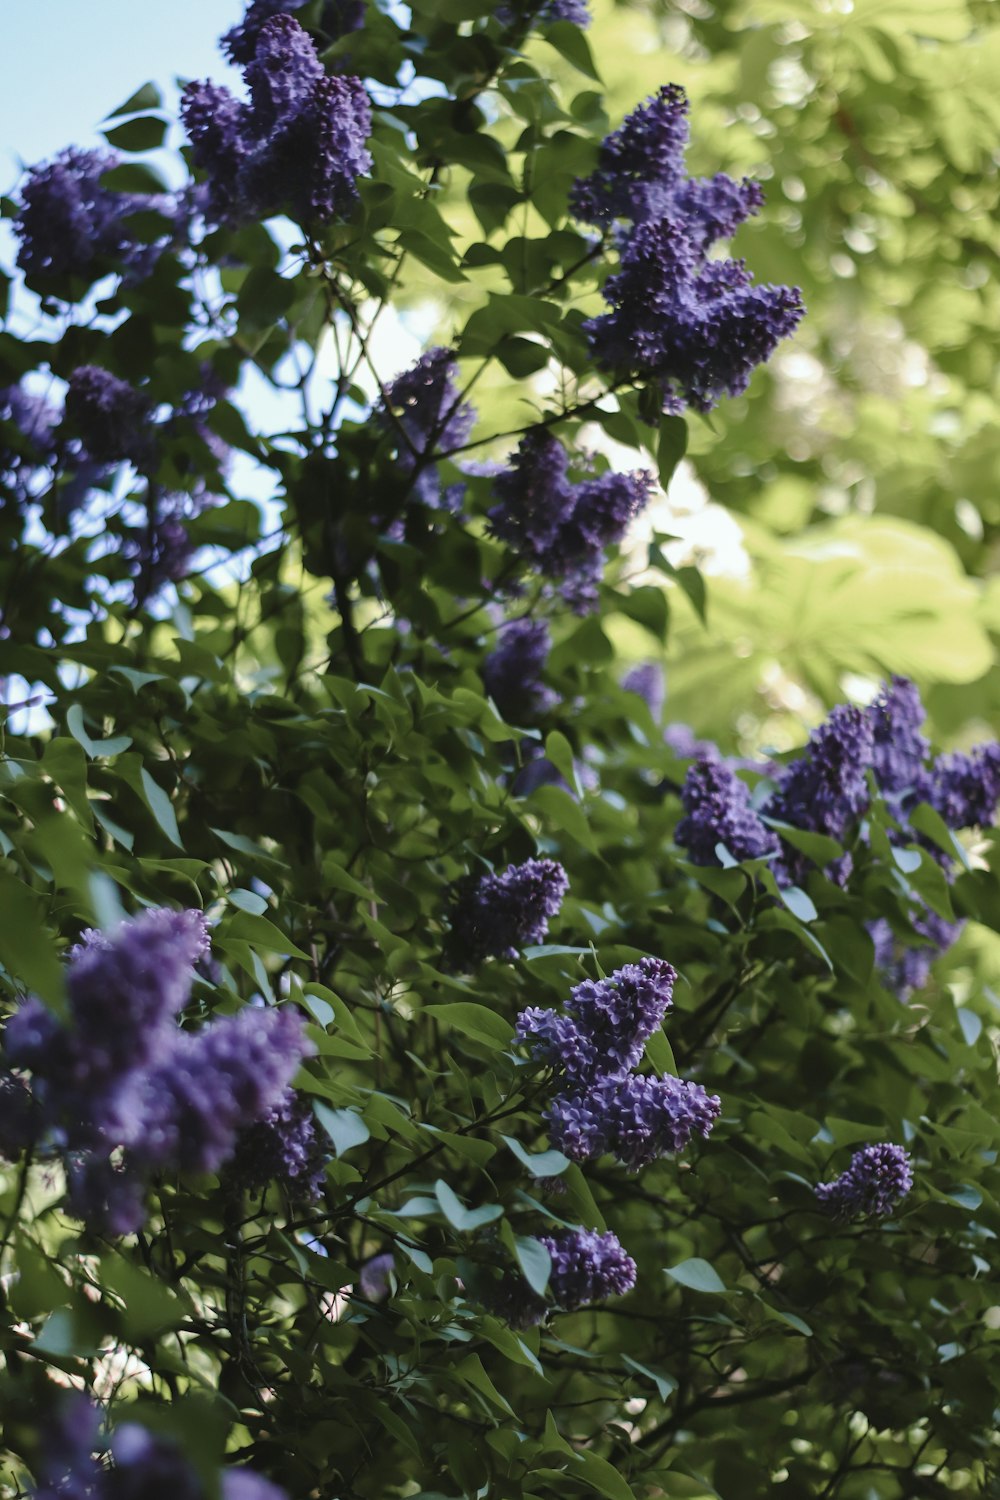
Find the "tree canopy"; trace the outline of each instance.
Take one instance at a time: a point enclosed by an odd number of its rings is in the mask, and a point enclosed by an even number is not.
[[[146,82],[103,122],[107,146],[31,165],[3,201],[0,433],[0,1305],[3,1492],[43,1497],[337,1500],[755,1500],[998,1494],[997,1105],[1000,761],[997,226],[1000,25],[982,0],[634,0],[510,0],[255,0],[220,41],[244,82],[187,81],[176,102]]]

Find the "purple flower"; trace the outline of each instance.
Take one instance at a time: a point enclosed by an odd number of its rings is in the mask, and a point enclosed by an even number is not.
[[[287,1493],[282,1489],[254,1471],[244,1467],[238,1467],[223,1471],[221,1478],[221,1500],[288,1500]]]
[[[950,922],[922,903],[912,915],[911,922],[915,933],[926,941],[915,946],[900,939],[885,918],[878,918],[866,926],[875,948],[875,967],[886,987],[904,1001],[926,986],[934,962],[957,941],[964,928],[964,922]]]
[[[50,466],[55,456],[54,431],[59,421],[59,413],[46,399],[17,385],[0,388],[0,422],[7,424],[0,438],[0,497],[11,497],[20,507],[29,502],[41,487],[38,483],[38,470]]]
[[[137,1117],[127,1143],[138,1159],[152,1166],[170,1163],[184,1170],[215,1172],[233,1155],[240,1132],[265,1118],[279,1105],[309,1048],[298,1014],[286,1008],[249,1008],[211,1023],[197,1034],[178,1032],[171,1055],[144,1080]]]
[[[484,685],[503,717],[511,722],[524,722],[548,711],[559,701],[558,695],[542,683],[541,677],[552,643],[546,621],[523,618],[504,625],[497,648],[486,656],[482,670]]]
[[[119,926],[110,936],[89,929],[71,955],[67,978],[68,1003],[75,1034],[87,1055],[91,1074],[122,1072],[146,1066],[163,1055],[176,1033],[175,1019],[189,999],[194,966],[210,950],[207,927],[201,911],[151,910]]]
[[[489,874],[479,877],[468,877],[460,884],[451,915],[450,947],[454,957],[468,968],[490,956],[513,960],[525,946],[542,942],[547,934],[549,921],[557,915],[568,886],[566,874],[558,861],[530,859],[519,865],[511,865],[500,875]]]
[[[870,802],[866,772],[872,767],[875,753],[872,715],[863,710],[849,705],[837,705],[823,724],[811,733],[806,751],[783,768],[777,779],[776,790],[763,809],[767,815],[800,829],[825,834],[843,844]],[[807,867],[803,857],[784,845],[788,877],[793,880]]]
[[[697,757],[704,762],[718,757],[717,747],[709,741],[699,740],[689,725],[678,722],[666,726],[664,730],[664,742],[678,759],[689,759]]]
[[[590,607],[595,600],[606,547],[620,541],[630,523],[646,505],[652,492],[653,478],[643,470],[627,474],[609,472],[574,484],[569,477],[569,456],[563,445],[544,428],[536,428],[524,436],[506,471],[498,476],[493,487],[498,501],[487,513],[491,532],[510,545],[524,565],[561,581],[562,593],[578,610]]]
[[[441,506],[441,485],[436,466],[427,462],[435,451],[447,452],[462,447],[477,420],[474,406],[459,399],[458,367],[453,355],[444,347],[434,347],[422,354],[413,366],[388,384],[385,391],[389,410],[382,406],[376,411],[376,419],[381,427],[397,440],[396,462],[403,474],[414,475],[412,493],[418,502],[433,510]]]
[[[777,852],[778,841],[774,833],[764,825],[751,806],[749,787],[720,759],[698,759],[688,768],[681,795],[686,814],[677,827],[675,834],[676,841],[688,850],[691,860],[697,865],[719,865],[716,846],[721,843],[737,861],[759,858]]]
[[[290,1088],[262,1119],[241,1131],[229,1172],[230,1178],[247,1192],[260,1191],[273,1180],[285,1188],[291,1197],[314,1202],[322,1196],[327,1152],[319,1136],[313,1112],[308,1102]]]
[[[569,1085],[585,1088],[602,1078],[621,1078],[640,1063],[647,1040],[660,1026],[672,1003],[673,988],[677,975],[670,963],[646,956],[636,964],[627,964],[602,981],[584,981],[573,988],[566,1008],[569,1016],[558,1017],[553,1011],[530,1008],[520,1014],[516,1027],[518,1039],[530,1046],[536,1059],[561,1069]]]
[[[163,249],[187,229],[191,206],[185,194],[116,192],[102,185],[102,176],[118,165],[118,157],[110,153],[69,148],[50,162],[29,167],[14,227],[21,244],[17,263],[27,275],[74,276],[91,280],[112,270],[123,270],[131,279],[151,273]],[[156,213],[163,220],[162,231],[152,242],[137,233],[132,218],[139,213]]]
[[[725,393],[733,397],[745,391],[755,368],[769,358],[781,340],[793,332],[804,312],[798,289],[781,286],[754,286],[743,261],[706,259],[701,243],[701,225],[674,218],[639,222],[623,242],[619,271],[607,280],[603,294],[613,310],[583,322],[597,363],[620,378],[627,376],[657,385],[665,411],[680,412],[686,405],[702,413],[711,409]]]
[[[30,1490],[36,1500],[105,1500],[104,1473],[94,1456],[105,1447],[100,1437],[100,1411],[88,1397],[77,1391],[57,1401],[54,1412],[45,1425],[45,1440],[40,1452],[39,1483]]]
[[[81,439],[90,458],[99,463],[113,463],[128,460],[140,467],[148,461],[152,451],[148,434],[149,404],[144,394],[134,389],[130,384],[98,366],[80,366],[69,377],[63,420],[70,431]]]
[[[879,695],[869,709],[873,730],[873,769],[880,788],[886,794],[900,793],[914,785],[920,775],[929,747],[928,740],[919,732],[925,715],[918,688],[906,678],[894,676],[889,684],[884,684]]]
[[[30,1089],[25,1081],[5,1068],[0,1068],[0,1157],[10,1161],[15,1159],[37,1139],[41,1126],[40,1111]]]
[[[627,116],[621,127],[606,137],[601,147],[597,169],[587,178],[578,180],[571,195],[571,208],[578,218],[590,223],[605,224],[618,217],[638,221],[659,216],[671,206],[673,193],[685,179],[684,158],[689,136],[687,117],[690,106],[684,89],[670,83]]]
[[[553,1299],[561,1308],[572,1310],[609,1297],[623,1295],[633,1288],[636,1278],[636,1265],[612,1231],[603,1234],[583,1229],[572,1229],[538,1237],[551,1256],[552,1266],[549,1286]]]
[[[258,27],[252,27],[254,51],[244,70],[251,103],[241,105],[226,89],[204,82],[189,84],[184,92],[181,114],[191,139],[194,161],[209,177],[209,213],[220,221],[236,223],[287,209],[302,223],[326,222],[351,210],[357,198],[356,178],[370,170],[372,161],[365,144],[371,130],[370,100],[359,78],[326,75],[311,40],[297,21],[285,14],[273,13]]]
[[[632,1171],[666,1155],[673,1155],[684,1149],[696,1133],[706,1138],[721,1110],[720,1100],[696,1083],[667,1075],[659,1078],[631,1075],[604,1081],[579,1094],[558,1096],[546,1113],[551,1143],[574,1160],[583,1161],[609,1152]]]
[[[866,1216],[886,1216],[911,1189],[913,1181],[909,1155],[903,1147],[890,1144],[866,1146],[853,1155],[849,1167],[833,1183],[816,1185],[816,1196],[827,1209],[838,1217],[845,1219]]]
[[[661,666],[655,662],[647,662],[638,665],[631,669],[622,680],[623,689],[635,693],[645,701],[654,720],[659,720],[662,716],[666,695],[665,675]]]
[[[221,40],[223,50],[234,64],[244,65],[253,61],[259,33],[266,21],[277,15],[293,13],[303,9],[307,0],[254,0],[248,8],[241,24],[225,33]],[[363,27],[366,9],[364,0],[326,0],[321,15],[320,26],[326,38],[332,41]]]
[[[381,1253],[365,1262],[359,1272],[358,1285],[361,1295],[369,1301],[382,1301],[390,1292],[390,1276],[395,1270],[395,1258],[392,1251]]]
[[[178,583],[187,576],[197,547],[189,535],[188,524],[208,504],[208,497],[179,494],[158,499],[154,494],[147,499],[148,519],[146,523],[131,529],[124,539],[122,551],[135,582],[135,601],[137,605],[143,604],[168,583]]]
[[[497,22],[504,27],[513,26],[519,19],[527,18],[532,25],[548,24],[565,20],[582,29],[589,27],[591,17],[586,0],[546,0],[543,4],[532,3],[528,0],[522,0],[522,4],[503,4],[497,7],[495,13]]]
[[[928,769],[920,771],[906,804],[926,802],[937,811],[950,829],[984,828],[993,824],[1000,799],[1000,743],[990,742],[968,751],[954,751],[939,755]]]

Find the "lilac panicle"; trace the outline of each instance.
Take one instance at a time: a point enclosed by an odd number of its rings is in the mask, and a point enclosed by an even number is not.
[[[428,461],[435,452],[447,453],[461,447],[469,437],[476,420],[475,407],[460,400],[457,363],[450,350],[437,346],[424,352],[412,367],[395,377],[385,388],[388,409],[383,405],[377,410],[376,419],[384,430],[397,440],[396,462],[402,473],[416,475],[412,490],[415,500],[429,508],[439,508],[441,503],[441,485],[436,466]]]
[[[557,1096],[545,1115],[552,1145],[577,1162],[609,1153],[633,1172],[661,1157],[682,1152],[695,1134],[707,1137],[721,1110],[721,1101],[696,1083],[668,1075],[658,1078],[632,1074],[623,1078],[604,1080],[578,1094]]]
[[[778,839],[761,820],[751,806],[749,789],[730,767],[719,759],[699,758],[688,768],[681,795],[686,814],[677,827],[675,835],[677,843],[686,848],[693,863],[700,865],[719,865],[715,846],[722,843],[736,861],[753,859],[778,852]]]
[[[524,436],[507,469],[498,476],[493,487],[498,502],[487,513],[492,534],[509,544],[524,565],[561,581],[561,591],[574,608],[585,610],[594,604],[606,548],[621,540],[631,522],[647,504],[653,491],[653,477],[643,470],[625,474],[609,472],[575,483],[569,479],[569,455],[563,445],[544,428],[536,428]]]
[[[522,722],[549,711],[558,701],[558,695],[542,683],[542,675],[551,645],[551,637],[546,621],[523,618],[504,625],[497,647],[485,657],[482,670],[484,686],[504,718],[513,722]]]
[[[128,460],[140,467],[149,460],[151,449],[147,428],[149,409],[147,398],[127,382],[98,366],[80,366],[70,374],[64,410],[64,422],[73,435],[81,439],[89,457],[99,463],[113,463]]]
[[[897,937],[888,921],[881,917],[867,924],[867,930],[873,942],[875,967],[886,987],[904,1001],[928,984],[933,963],[956,942],[964,929],[964,921],[950,922],[922,904],[911,916],[911,923],[916,934],[925,941],[913,946]]]
[[[895,676],[881,690],[869,710],[873,731],[873,769],[880,789],[887,794],[898,794],[913,786],[919,777],[929,749],[928,741],[920,731],[925,715],[918,688],[906,678]]]
[[[830,1212],[843,1219],[872,1216],[885,1217],[912,1188],[913,1178],[908,1151],[900,1146],[890,1144],[866,1146],[854,1154],[847,1170],[831,1183],[816,1185],[816,1196]]]
[[[620,376],[629,375],[657,386],[665,411],[710,410],[723,395],[737,396],[746,389],[754,369],[770,357],[780,340],[792,333],[804,313],[798,288],[754,286],[743,261],[708,258],[711,248],[759,210],[764,198],[757,183],[737,182],[721,173],[706,179],[689,179],[683,163],[688,139],[688,101],[683,89],[671,83],[635,110],[602,144],[596,171],[576,183],[570,202],[578,218],[603,226],[629,224],[619,229],[620,270],[608,279],[603,293],[612,310],[583,323],[598,364]]]
[[[625,1295],[635,1284],[637,1266],[613,1232],[600,1233],[584,1229],[560,1230],[552,1235],[539,1236],[540,1243],[548,1250],[552,1263],[549,1287],[554,1300],[562,1309],[571,1310],[614,1296]]]
[[[671,1005],[676,972],[666,961],[647,956],[635,964],[627,964],[607,978],[597,981],[584,981],[572,989],[564,1017],[552,1011],[532,1007],[520,1012],[516,1029],[518,1039],[527,1045],[536,1059],[559,1069],[570,1088],[584,1089],[604,1078],[621,1078],[640,1063],[648,1039],[658,1029]]]
[[[174,1021],[189,999],[195,964],[209,951],[208,929],[201,911],[152,910],[122,924],[109,935],[89,929],[71,955],[67,978],[68,1005],[77,1037],[89,1054],[94,1072],[119,1073],[144,1066],[160,1056],[175,1035]]]
[[[656,662],[639,663],[629,671],[622,680],[623,689],[635,693],[645,701],[655,722],[661,719],[666,697],[666,683],[663,668]]]
[[[451,915],[450,946],[456,959],[468,967],[490,957],[513,960],[525,946],[542,942],[547,934],[549,921],[557,915],[569,883],[562,867],[557,861],[530,859],[519,865],[508,866],[502,874],[468,878],[460,884]]]
[[[272,1180],[285,1188],[291,1197],[314,1202],[322,1196],[327,1154],[318,1132],[314,1115],[307,1101],[289,1088],[275,1105],[260,1120],[241,1131],[229,1172],[230,1178],[245,1191],[260,1191]]]
[[[672,192],[685,178],[684,159],[689,137],[689,103],[684,89],[670,83],[627,116],[620,128],[607,136],[601,146],[597,169],[587,178],[577,181],[571,195],[571,207],[576,216],[588,223],[605,224],[619,217],[638,221],[661,214],[670,204]]]
[[[27,274],[90,276],[125,248],[121,219],[121,202],[114,193],[101,186],[101,175],[118,164],[117,156],[100,150],[85,151],[70,147],[51,161],[30,167],[21,194],[19,212],[14,227],[20,241],[18,265]]]
[[[768,815],[800,829],[820,832],[843,843],[869,804],[869,794],[866,773],[873,765],[875,751],[872,718],[865,710],[847,705],[837,705],[823,724],[811,733],[807,747],[801,755],[786,765],[779,775],[776,790],[764,809]]]
[[[350,211],[357,198],[357,178],[371,170],[371,158],[365,143],[371,132],[370,101],[359,78],[327,75],[310,38],[296,20],[274,7],[258,27],[255,20],[235,44],[246,60],[245,75],[251,101],[243,105],[225,89],[207,82],[190,83],[184,91],[181,113],[190,138],[195,162],[208,176],[208,215],[219,222],[238,223],[288,209],[301,223],[327,222]]]
[[[737,396],[746,391],[755,367],[769,359],[780,341],[794,331],[804,312],[799,289],[781,286],[754,285],[743,261],[705,259],[701,244],[701,226],[668,219],[640,221],[623,242],[619,271],[607,279],[603,293],[612,310],[583,322],[597,364],[619,376],[646,381],[658,387],[665,411],[680,412],[686,405],[701,413],[712,409],[724,395]]]
[[[265,22],[277,15],[293,13],[303,9],[307,0],[253,0],[240,24],[226,32],[221,40],[223,50],[234,65],[246,65],[254,60],[258,35]],[[365,22],[365,0],[326,0],[321,14],[320,25],[325,37],[332,41],[359,29]]]
[[[75,1392],[62,1397],[47,1417],[37,1483],[27,1491],[38,1500],[208,1500],[209,1493],[179,1446],[173,1440],[161,1437],[132,1421],[117,1426],[109,1443],[113,1464],[110,1468],[97,1460],[109,1446],[101,1432],[101,1410],[86,1394]],[[244,1468],[224,1469],[220,1477],[222,1500],[288,1500],[284,1491],[254,1471]]]
[[[994,821],[1000,796],[1000,743],[990,742],[976,747],[971,751],[954,751],[941,754],[917,778],[908,803],[926,802],[937,811],[947,826],[954,830],[990,826]]]

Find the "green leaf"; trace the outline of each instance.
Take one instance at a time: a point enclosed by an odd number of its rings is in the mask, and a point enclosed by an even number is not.
[[[544,30],[545,40],[579,71],[597,82],[602,81],[596,68],[588,41],[583,31],[571,22],[559,20],[549,23]]]
[[[42,998],[58,1014],[62,1014],[64,1005],[64,977],[52,937],[45,924],[40,896],[5,870],[0,870],[0,960],[13,979]]]
[[[446,1026],[456,1029],[495,1050],[505,1049],[510,1046],[514,1034],[513,1027],[506,1020],[479,1004],[459,1001],[424,1005],[422,1014],[431,1016]]]
[[[163,101],[159,90],[153,82],[147,82],[138,89],[121,105],[104,118],[107,122],[123,116],[160,108]]]
[[[672,1267],[664,1269],[666,1274],[683,1287],[700,1292],[718,1295],[727,1293],[727,1288],[709,1262],[697,1257],[683,1261]]]
[[[513,1137],[502,1134],[501,1138],[526,1169],[536,1178],[546,1178],[559,1176],[571,1165],[570,1159],[557,1150],[553,1149],[538,1153],[530,1153]]]
[[[312,1106],[316,1116],[333,1143],[335,1154],[339,1158],[352,1149],[367,1142],[370,1137],[370,1130],[358,1111],[348,1108],[334,1109],[317,1099],[313,1099]]]
[[[634,1492],[622,1475],[609,1461],[601,1457],[591,1449],[585,1449],[576,1453],[576,1461],[569,1473],[580,1473],[582,1478],[600,1494],[607,1496],[609,1500],[635,1500]]]
[[[530,1237],[515,1236],[515,1252],[522,1272],[529,1285],[538,1296],[544,1296],[548,1286],[551,1273],[551,1255],[538,1239]]]
[[[129,153],[140,153],[157,149],[163,144],[168,126],[166,121],[156,116],[143,115],[104,131],[105,138],[113,148]]]
[[[501,1217],[503,1213],[502,1207],[496,1203],[471,1210],[467,1209],[448,1184],[443,1179],[438,1179],[435,1184],[435,1193],[442,1212],[455,1229],[462,1233],[471,1232]]]
[[[664,415],[660,418],[657,448],[657,459],[660,484],[666,490],[678,465],[685,456],[688,439],[687,423],[679,416]]]
[[[663,1372],[658,1372],[643,1364],[626,1354],[622,1354],[622,1361],[627,1367],[644,1376],[655,1384],[661,1401],[667,1401],[672,1393],[677,1389],[678,1383],[673,1377]]]

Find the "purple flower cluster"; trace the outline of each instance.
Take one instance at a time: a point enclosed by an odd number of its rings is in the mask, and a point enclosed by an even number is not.
[[[885,985],[902,1000],[906,1000],[915,992],[924,988],[928,981],[933,963],[956,942],[964,929],[964,921],[951,922],[940,916],[924,903],[919,901],[910,918],[912,928],[923,942],[914,947],[905,944],[898,938],[886,918],[877,919],[866,927],[875,949],[875,965]]]
[[[484,658],[482,670],[484,686],[504,718],[512,722],[525,722],[547,712],[559,701],[558,694],[544,685],[541,679],[551,645],[550,633],[546,622],[525,617],[506,624],[501,633],[498,646]]]
[[[870,802],[867,772],[874,766],[874,722],[870,712],[850,705],[837,705],[824,723],[811,733],[806,751],[784,767],[777,777],[776,790],[764,806],[764,814],[803,830],[818,832],[844,843]],[[804,857],[785,843],[782,862],[775,875],[783,883],[795,883],[809,866]],[[843,885],[850,873],[850,859],[848,855],[831,869],[831,877]]]
[[[652,476],[644,471],[623,474],[608,472],[574,483],[569,476],[569,453],[544,427],[526,433],[506,470],[498,476],[493,487],[498,501],[487,513],[492,534],[509,544],[525,566],[561,581],[562,594],[577,610],[588,610],[595,601],[606,548],[622,539],[628,526],[649,501],[653,486]]]
[[[920,731],[925,715],[918,688],[907,679],[895,675],[889,683],[884,685],[869,710],[873,733],[873,770],[881,791],[887,796],[901,793],[912,787],[918,779],[929,751],[929,742]]]
[[[315,1202],[322,1196],[327,1152],[320,1138],[313,1112],[306,1101],[290,1088],[261,1120],[241,1132],[227,1175],[246,1192],[261,1191],[269,1182],[276,1181],[293,1197]]]
[[[123,1423],[114,1431],[109,1444],[101,1435],[100,1409],[82,1394],[75,1393],[64,1400],[46,1430],[38,1483],[29,1492],[38,1500],[141,1500],[170,1495],[175,1500],[208,1500],[208,1491],[176,1443],[154,1435],[138,1423]],[[288,1500],[284,1491],[253,1470],[234,1467],[221,1473],[220,1500]],[[109,1449],[113,1461],[110,1466],[98,1459]]]
[[[759,186],[746,180],[739,184],[722,173],[708,179],[687,178],[684,159],[688,138],[688,99],[679,85],[667,85],[637,109],[603,143],[596,171],[576,184],[571,201],[578,218],[602,226],[617,224],[621,269],[606,282],[604,295],[612,310],[583,324],[599,365],[656,384],[666,411],[710,410],[723,394],[738,395],[746,389],[754,369],[769,358],[780,341],[794,331],[804,312],[798,288],[755,285],[743,261],[709,258],[710,248],[758,211],[763,199]]]
[[[55,432],[60,414],[46,399],[27,390],[21,384],[0,388],[0,422],[3,426],[0,438],[0,510],[10,500],[20,507],[29,502],[39,489],[39,472],[52,464],[55,454]]]
[[[180,110],[191,141],[194,161],[208,176],[208,214],[221,223],[239,223],[285,210],[302,223],[326,223],[349,212],[357,198],[356,178],[370,170],[371,158],[365,144],[371,130],[370,102],[361,81],[353,76],[327,76],[309,34],[288,14],[273,13],[235,44],[246,57],[244,73],[251,100],[243,104],[222,87],[203,80],[186,86]]]
[[[368,1300],[375,1302],[383,1300],[390,1292],[390,1276],[396,1270],[395,1255],[389,1251],[378,1254],[367,1261],[360,1268],[358,1279],[358,1287],[362,1296]]]
[[[585,30],[589,25],[591,18],[586,0],[547,0],[541,4],[535,3],[523,3],[519,6],[504,3],[496,8],[495,15],[499,24],[506,27],[514,25],[518,20],[528,19],[532,25],[549,24],[563,20]]]
[[[542,942],[547,934],[549,921],[558,914],[568,886],[567,876],[558,861],[530,859],[519,865],[511,865],[499,875],[468,877],[460,883],[451,914],[450,950],[453,958],[467,968],[491,957],[513,960],[525,946]]]
[[[910,1191],[913,1181],[909,1155],[903,1147],[891,1144],[866,1146],[853,1155],[849,1167],[831,1183],[816,1185],[816,1197],[835,1216],[845,1219],[866,1216],[885,1216]]]
[[[242,66],[251,62],[255,54],[258,35],[265,22],[277,15],[294,13],[303,9],[307,0],[252,0],[241,23],[224,34],[221,40],[222,48],[232,63]],[[363,0],[327,0],[321,13],[320,28],[326,41],[334,41],[361,28],[364,23],[366,6]]]
[[[627,691],[635,693],[645,701],[655,722],[661,719],[666,699],[666,683],[662,667],[657,662],[645,662],[637,665],[628,672],[622,680],[621,686]]]
[[[929,803],[950,829],[981,828],[990,826],[994,821],[1000,796],[1000,742],[989,742],[970,751],[955,751],[942,754],[916,777],[907,805],[922,802]]]
[[[670,1006],[677,972],[665,961],[647,957],[599,981],[585,981],[573,988],[565,1013],[529,1006],[517,1017],[516,1036],[531,1049],[532,1057],[557,1071],[560,1087],[545,1115],[551,1143],[575,1161],[584,1161],[609,1152],[632,1170],[684,1148],[696,1132],[707,1137],[720,1110],[720,1101],[697,1084],[669,1076],[654,1078],[636,1074],[648,1039],[659,1029]]]
[[[553,1234],[537,1237],[551,1258],[549,1293],[558,1310],[572,1311],[610,1297],[624,1295],[635,1286],[637,1267],[613,1232],[600,1233],[583,1229],[565,1229]],[[507,1273],[499,1283],[491,1300],[491,1308],[514,1328],[524,1329],[541,1324],[552,1309],[545,1299],[537,1295],[521,1275]]]
[[[186,576],[197,548],[188,531],[188,525],[209,500],[204,493],[197,497],[180,494],[166,497],[161,501],[151,497],[147,502],[148,514],[146,524],[132,529],[124,538],[123,553],[135,582],[135,602],[141,605],[168,583],[178,583]]]
[[[240,1132],[265,1119],[286,1100],[289,1083],[309,1049],[299,1017],[288,1009],[249,1009],[215,1020],[196,1033],[180,1030],[176,1019],[188,1001],[196,964],[209,952],[205,918],[197,911],[151,910],[124,924],[110,936],[90,931],[72,953],[67,974],[68,1017],[64,1024],[32,998],[9,1020],[5,1037],[6,1059],[14,1068],[29,1070],[39,1135],[65,1155],[72,1211],[110,1233],[128,1233],[142,1224],[144,1187],[150,1172],[170,1168],[214,1173],[234,1154]]]
[[[397,439],[396,462],[402,473],[413,476],[411,491],[416,501],[432,509],[440,508],[442,502],[440,481],[436,466],[428,461],[436,450],[447,452],[462,447],[476,422],[475,407],[461,401],[457,384],[458,366],[452,354],[445,348],[435,347],[421,355],[414,365],[387,385],[385,392],[388,406],[377,409],[376,418],[381,427]],[[461,493],[461,487],[453,487],[444,497],[445,506],[451,510]]]
[[[148,464],[151,454],[151,444],[147,429],[150,413],[147,398],[127,382],[98,366],[80,366],[70,375],[66,397],[63,421],[68,431],[81,441],[88,456],[99,464],[129,461],[140,467]]]
[[[688,768],[681,795],[686,815],[677,826],[675,840],[688,850],[691,860],[698,865],[720,864],[715,847],[721,843],[737,861],[759,858],[778,852],[778,841],[775,835],[761,820],[751,806],[749,788],[726,763],[717,757],[700,757]]]
[[[190,205],[185,195],[116,192],[102,185],[103,175],[118,165],[118,157],[105,151],[68,148],[49,162],[29,167],[21,193],[14,228],[20,242],[17,265],[29,276],[72,276],[89,280],[119,268],[134,276],[148,274],[165,245],[187,226]],[[152,243],[137,236],[131,217],[141,212],[158,214],[163,220],[163,234]]]
[[[558,1095],[546,1115],[551,1142],[573,1160],[584,1161],[609,1153],[633,1172],[661,1157],[682,1152],[696,1133],[707,1138],[720,1112],[720,1099],[710,1095],[701,1085],[669,1075],[658,1078],[631,1074],[621,1078],[606,1078],[578,1093]]]

